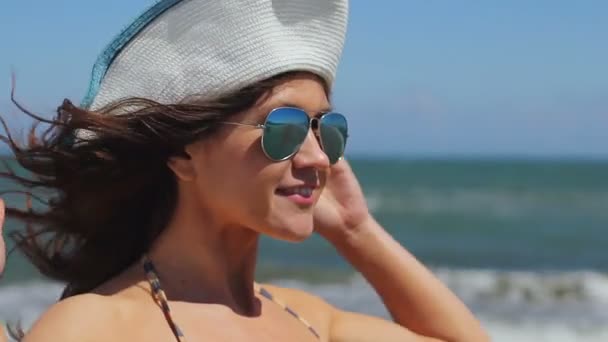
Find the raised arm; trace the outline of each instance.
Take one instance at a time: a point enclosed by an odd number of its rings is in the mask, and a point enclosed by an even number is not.
[[[329,241],[367,280],[376,290],[397,324],[419,336],[421,341],[426,337],[443,341],[488,341],[489,337],[482,328],[479,322],[459,299],[410,253],[387,233],[370,214],[360,187],[347,161],[342,161],[333,167],[325,190],[315,210],[315,229]],[[335,327],[332,331],[332,341],[349,340],[368,341],[361,336],[377,336],[388,326],[358,315],[337,311],[334,315]],[[378,328],[376,332],[370,331],[374,327]],[[395,330],[395,341],[399,332]],[[404,331],[403,340],[407,337]]]
[[[396,323],[420,335],[436,338],[443,341],[488,341],[489,339],[477,320],[459,299],[411,254],[396,241],[374,220],[370,219],[360,227],[341,238],[332,240],[339,252],[363,275],[379,294]]]

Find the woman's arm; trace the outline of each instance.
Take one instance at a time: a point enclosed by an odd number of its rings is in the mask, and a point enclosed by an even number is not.
[[[420,335],[429,336],[446,341],[488,341],[489,337],[465,305],[424,266],[411,254],[389,235],[371,216],[362,226],[352,230],[340,237],[335,236],[330,240],[336,248],[368,281],[377,291],[396,323]],[[344,321],[339,312],[336,319]],[[363,319],[358,318],[359,326]],[[341,331],[348,330],[341,327]]]
[[[369,212],[363,192],[347,161],[343,160],[331,167],[325,188],[315,208],[315,230],[327,239],[368,281],[376,289],[395,321],[399,325],[420,335],[447,341],[488,341],[489,339],[479,323],[461,301],[412,255],[388,234],[376,221]],[[349,322],[338,312],[334,316],[343,325]],[[364,333],[356,324],[350,324],[349,328]],[[356,319],[360,325],[362,319]],[[349,329],[339,329],[344,332]],[[356,337],[356,333],[349,336]]]

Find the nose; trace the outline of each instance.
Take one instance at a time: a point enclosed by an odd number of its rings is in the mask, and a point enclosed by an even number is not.
[[[294,156],[292,160],[294,167],[299,168],[309,168],[311,167],[320,170],[329,168],[330,164],[328,156],[322,149],[319,142],[312,129],[311,129],[299,150]]]

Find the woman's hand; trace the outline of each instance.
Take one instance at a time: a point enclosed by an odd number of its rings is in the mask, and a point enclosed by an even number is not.
[[[363,192],[356,177],[349,164],[346,160],[341,160],[333,165],[321,196],[314,210],[314,226],[316,231],[329,240],[339,239],[355,231],[372,218],[368,208]]]

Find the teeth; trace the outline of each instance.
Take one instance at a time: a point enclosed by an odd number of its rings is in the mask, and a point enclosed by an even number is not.
[[[297,187],[293,188],[290,188],[283,191],[286,195],[296,194],[305,197],[309,197],[313,194],[313,189],[309,187]]]
[[[307,197],[311,196],[312,194],[312,189],[307,187],[302,187],[304,188],[296,188],[295,193],[296,193],[302,196]]]

